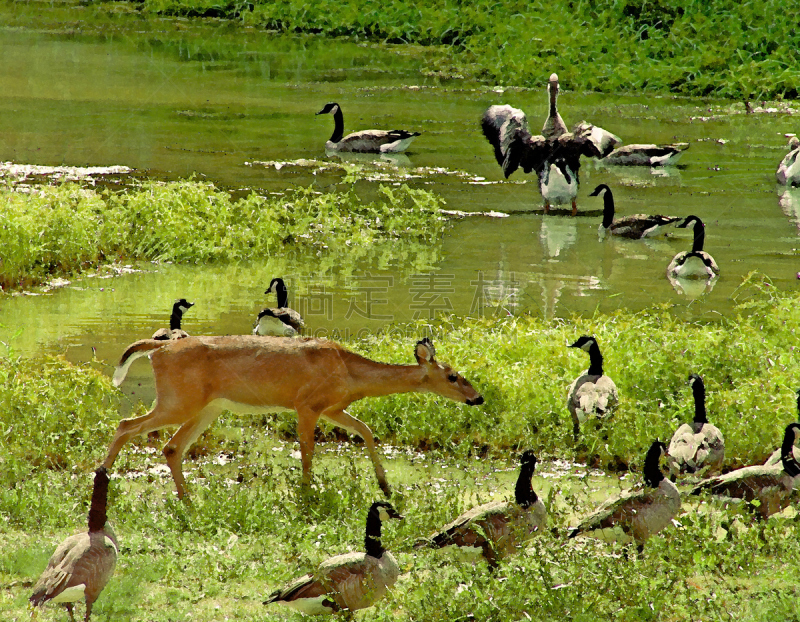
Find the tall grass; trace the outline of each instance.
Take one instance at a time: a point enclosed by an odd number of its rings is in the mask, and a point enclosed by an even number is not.
[[[0,189],[0,211],[5,225],[0,229],[0,247],[5,249],[0,267],[0,287],[7,289],[39,284],[53,276],[59,276],[98,266],[98,262],[140,260],[183,262],[235,261],[291,251],[335,255],[343,262],[356,259],[383,243],[388,258],[412,255],[407,245],[430,247],[440,239],[446,224],[439,211],[444,202],[431,192],[403,187],[380,186],[377,201],[363,201],[352,188],[322,194],[310,188],[293,189],[281,197],[252,194],[237,200],[212,185],[188,180],[165,184],[148,182],[141,189],[115,194],[84,189],[72,184],[55,187],[43,187],[27,194],[7,188]]]
[[[669,92],[698,96],[711,95],[735,98],[797,97],[800,87],[800,32],[797,28],[797,13],[776,0],[742,3],[731,0],[653,0],[556,0],[529,2],[508,2],[437,0],[339,2],[313,5],[297,0],[144,0],[145,10],[174,15],[199,15],[234,18],[246,24],[284,32],[299,32],[452,48],[432,69],[469,75],[500,84],[540,86],[552,70],[558,72],[563,84],[575,89],[609,92]]]

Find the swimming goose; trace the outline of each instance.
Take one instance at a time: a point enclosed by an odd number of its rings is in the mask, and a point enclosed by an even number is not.
[[[274,284],[277,297],[277,308],[265,308],[258,315],[253,331],[253,335],[293,336],[299,333],[304,327],[304,322],[299,313],[288,307],[288,291],[282,278],[273,278],[265,294],[271,293]]]
[[[676,143],[663,145],[649,144],[631,144],[617,148],[601,160],[602,163],[621,166],[647,166],[654,167],[676,165],[683,152],[689,148],[689,143]]]
[[[660,472],[659,459],[666,454],[666,444],[655,440],[646,454],[643,472],[645,485],[643,490],[629,490],[608,499],[596,510],[581,521],[580,525],[570,531],[569,538],[580,536],[592,537],[608,542],[619,542],[625,544],[635,542],[640,553],[647,539],[658,532],[670,523],[681,507],[681,498],[676,486]]]
[[[781,448],[774,451],[764,464],[766,465],[774,465],[780,463],[781,459]],[[798,389],[797,394],[797,400],[798,420],[800,423],[800,389]],[[794,446],[793,451],[793,455],[796,460],[800,461],[800,449]]]
[[[721,470],[724,458],[724,438],[718,428],[708,423],[705,404],[705,388],[702,378],[696,374],[690,374],[689,383],[692,388],[695,406],[695,414],[692,424],[684,424],[680,426],[671,439],[668,452],[669,456],[669,468],[672,481],[679,475],[687,473],[694,474],[702,471],[704,476]]]
[[[479,549],[491,567],[496,567],[498,559],[518,550],[522,543],[546,527],[547,512],[543,503],[532,488],[531,479],[535,469],[536,458],[532,450],[526,450],[521,457],[520,472],[516,483],[514,501],[497,501],[478,506],[463,514],[426,540],[414,547],[426,546],[437,548],[452,546]]]
[[[573,432],[576,439],[579,433],[580,424],[587,420],[590,416],[595,415],[602,417],[610,413],[618,405],[618,393],[614,382],[603,373],[603,358],[595,338],[591,336],[582,336],[575,342],[567,347],[579,348],[587,352],[590,357],[590,367],[572,382],[568,391],[568,408],[573,420]]]
[[[114,532],[106,522],[107,495],[109,479],[105,468],[101,467],[96,470],[88,520],[88,531],[71,536],[59,545],[34,587],[30,601],[36,608],[48,601],[64,603],[73,621],[73,602],[84,599],[86,603],[85,622],[89,620],[93,605],[113,574],[118,550],[118,543]]]
[[[492,105],[485,111],[481,123],[484,135],[493,147],[496,160],[507,178],[521,166],[525,173],[536,172],[544,204],[544,211],[548,212],[552,204],[571,203],[573,216],[577,213],[576,200],[579,182],[580,156],[600,158],[609,153],[621,140],[609,132],[585,122],[577,125],[572,132],[566,132],[566,127],[555,107],[558,85],[557,77],[554,73],[548,86],[550,102],[550,112],[543,129],[543,135],[531,135],[524,112],[507,105]]]
[[[152,339],[157,340],[162,340],[179,339],[189,337],[188,333],[181,329],[182,314],[195,304],[187,301],[183,298],[175,301],[170,318],[170,329],[163,328],[159,329],[153,334]]]
[[[372,606],[394,585],[400,573],[396,560],[381,544],[381,521],[391,518],[402,519],[401,515],[387,502],[375,502],[369,509],[366,522],[365,553],[349,553],[329,558],[320,565],[316,571],[299,578],[280,590],[275,591],[264,604],[276,602],[284,604],[308,615],[329,614],[345,610],[352,611]]]
[[[740,499],[753,504],[758,517],[765,519],[771,515],[788,507],[793,491],[800,486],[800,465],[793,455],[794,446],[800,433],[800,423],[793,423],[786,426],[781,451],[781,463],[772,465],[758,465],[741,468],[700,482],[691,492],[694,496],[707,492],[719,497]]]
[[[326,151],[341,152],[382,153],[397,153],[405,151],[416,136],[420,136],[420,132],[409,132],[405,130],[365,130],[349,134],[344,137],[344,130],[343,113],[338,103],[327,103],[325,107],[315,114],[333,114],[335,126],[333,134],[325,144]]]
[[[697,216],[690,215],[682,223],[677,225],[676,228],[686,228],[694,230],[694,238],[692,251],[678,253],[672,260],[667,269],[667,276],[687,278],[712,278],[719,274],[719,268],[711,255],[704,251],[705,225]]]
[[[614,220],[615,207],[613,195],[609,187],[604,184],[599,184],[589,196],[603,196],[604,203],[603,220],[599,228],[599,232],[602,237],[606,234],[633,239],[639,239],[656,236],[664,232],[664,228],[673,225],[683,219],[679,217],[658,215],[653,216],[637,214]]]
[[[789,153],[783,158],[776,171],[776,179],[779,184],[793,186],[800,186],[800,139],[796,136],[792,134],[786,134],[789,139],[788,145]]]

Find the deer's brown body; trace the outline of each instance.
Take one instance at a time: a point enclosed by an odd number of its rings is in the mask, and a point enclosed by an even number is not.
[[[337,343],[324,340],[250,336],[205,336],[167,342],[150,340],[135,342],[124,353],[114,379],[115,384],[121,384],[129,365],[135,358],[150,354],[155,377],[156,402],[149,414],[120,422],[103,466],[110,468],[123,445],[134,436],[169,426],[181,426],[163,449],[180,497],[185,493],[181,462],[186,449],[216,418],[223,409],[248,412],[263,412],[273,410],[295,410],[298,414],[298,434],[301,452],[304,484],[310,483],[315,427],[320,417],[362,437],[366,444],[381,488],[387,496],[390,491],[369,427],[344,411],[350,403],[361,398],[407,392],[431,392],[472,405],[483,404],[483,398],[466,380],[448,366],[436,363],[434,347],[427,339],[416,344],[417,365],[395,365],[376,362],[345,349]]]

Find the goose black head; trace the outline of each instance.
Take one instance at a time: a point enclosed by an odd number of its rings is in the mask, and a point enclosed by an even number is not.
[[[589,196],[598,196],[604,191],[610,192],[610,189],[608,185],[604,184],[600,184],[595,188]]]
[[[186,311],[194,305],[194,303],[189,302],[184,298],[175,301],[172,309],[176,311],[179,310],[182,312]]]
[[[287,290],[285,283],[282,278],[278,277],[272,279],[268,288],[265,292],[265,294],[272,293],[273,289],[273,284],[275,287],[275,291],[276,293],[288,291]]]
[[[325,105],[322,110],[314,114],[316,115],[333,113],[340,109],[340,108],[338,103],[331,102]]]
[[[597,346],[596,339],[592,336],[587,336],[585,335],[580,337],[577,341],[567,347],[575,348],[579,348],[583,350],[588,352],[593,346]]]
[[[689,215],[691,216],[686,217],[683,222],[677,225],[676,228],[684,228],[693,229],[693,230],[698,228],[702,229],[704,226],[704,224],[700,218],[694,215]]]
[[[369,514],[377,516],[382,520],[395,519],[401,520],[404,518],[389,502],[383,501],[376,501],[370,506]]]

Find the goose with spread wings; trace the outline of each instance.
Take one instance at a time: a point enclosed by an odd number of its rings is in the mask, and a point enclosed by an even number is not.
[[[484,112],[481,124],[484,135],[493,147],[496,159],[507,178],[520,167],[527,173],[536,171],[546,213],[553,204],[571,203],[573,216],[577,213],[576,197],[578,193],[580,161],[580,156],[601,158],[611,152],[615,146],[621,142],[618,137],[594,125],[584,122],[575,127],[572,132],[568,132],[565,123],[557,112],[558,77],[553,74],[548,85],[550,101],[550,111],[541,135],[531,135],[525,112],[507,105],[493,105]]]

